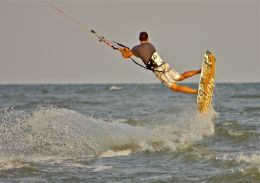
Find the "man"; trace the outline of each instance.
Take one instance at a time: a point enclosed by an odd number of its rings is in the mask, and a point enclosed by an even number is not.
[[[192,94],[196,94],[199,92],[195,89],[193,89],[187,86],[183,86],[179,85],[175,82],[180,81],[181,81],[187,78],[195,75],[201,73],[201,70],[196,70],[184,72],[185,73],[180,74],[170,67],[168,63],[164,62],[160,57],[156,51],[155,47],[148,41],[148,34],[145,32],[141,32],[139,36],[140,44],[136,46],[134,46],[131,50],[127,48],[120,48],[118,49],[121,53],[124,58],[129,58],[134,55],[142,60],[148,69],[152,70],[156,76],[164,85],[168,86],[171,90],[179,92],[187,93]]]

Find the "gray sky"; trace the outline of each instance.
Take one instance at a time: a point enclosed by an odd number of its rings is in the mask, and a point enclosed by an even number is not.
[[[90,29],[94,29],[103,36],[127,45],[131,47],[138,43],[138,33],[145,30],[149,33],[150,39],[163,59],[176,69],[180,73],[188,70],[200,68],[203,55],[207,49],[213,52],[217,59],[217,65],[216,82],[260,82],[260,1],[201,1],[197,0],[189,1],[110,1],[74,1],[57,1],[53,3],[81,22]],[[104,45],[99,43],[92,34],[81,30],[60,14],[51,9],[49,5],[51,1],[0,1],[0,83],[125,83],[160,83],[151,72],[140,68],[128,60],[124,60],[119,53]],[[186,80],[190,82],[198,82],[199,76]]]

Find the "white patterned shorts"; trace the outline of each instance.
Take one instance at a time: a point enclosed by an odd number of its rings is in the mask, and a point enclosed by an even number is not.
[[[179,80],[180,76],[181,77],[179,73],[177,72],[172,68],[171,69],[168,63],[164,63],[164,64],[159,67],[158,67],[153,71],[157,78],[165,85],[169,87],[173,86],[171,85],[175,83]]]

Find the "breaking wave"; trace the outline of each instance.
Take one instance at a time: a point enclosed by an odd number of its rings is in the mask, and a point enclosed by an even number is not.
[[[124,87],[113,85],[109,87],[109,90],[122,90],[123,88]]]

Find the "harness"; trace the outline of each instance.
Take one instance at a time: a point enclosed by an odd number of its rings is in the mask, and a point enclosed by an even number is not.
[[[157,68],[161,66],[165,63],[161,58],[157,52],[154,52],[146,66],[146,68],[150,70],[155,71],[156,69]]]

